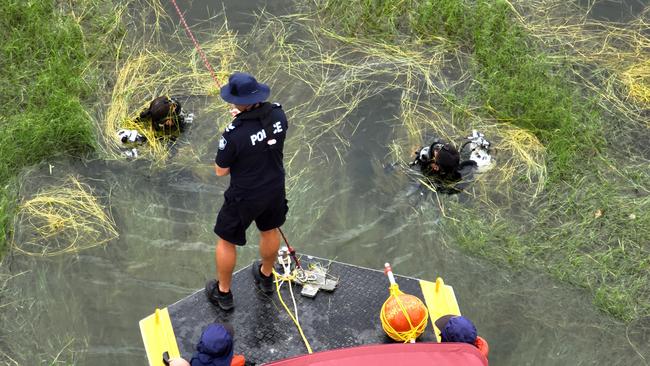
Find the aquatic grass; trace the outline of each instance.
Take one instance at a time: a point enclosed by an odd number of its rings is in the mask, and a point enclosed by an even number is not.
[[[304,157],[321,157],[328,160],[335,159],[344,162],[343,157],[350,144],[348,137],[357,127],[360,122],[351,120],[350,116],[364,101],[378,93],[380,88],[379,83],[364,83],[367,78],[363,75],[369,70],[356,67],[344,57],[353,50],[347,49],[331,53],[321,52],[325,47],[324,40],[311,28],[295,22],[303,16],[299,14],[290,17],[278,18],[262,13],[263,21],[258,21],[250,36],[245,40],[244,47],[249,44],[269,44],[259,41],[271,36],[275,39],[286,40],[256,50],[250,54],[248,64],[256,66],[258,74],[265,79],[274,81],[274,95],[300,95],[284,108],[292,125],[291,141],[287,145],[287,155],[296,157],[287,163],[287,170],[291,171],[294,161],[299,164],[304,162]],[[306,38],[298,42],[287,41],[297,32]],[[311,93],[304,93],[305,89],[311,90]],[[323,143],[324,139],[333,143]]]
[[[399,42],[406,43],[402,38],[409,37],[416,43],[439,42],[442,36],[470,52],[473,65],[475,104],[482,104],[483,111],[499,121],[532,131],[547,147],[550,165],[549,174],[551,179],[568,173],[573,159],[586,145],[590,148],[602,145],[598,125],[600,121],[592,115],[588,104],[575,102],[583,99],[580,92],[565,81],[569,71],[550,61],[540,48],[519,24],[514,21],[512,6],[506,1],[479,1],[473,4],[457,0],[437,0],[433,1],[412,1],[384,17],[388,19],[395,17],[402,18],[407,27],[378,30],[371,27],[363,34],[382,38],[383,32],[395,32],[402,37]],[[344,2],[329,0],[321,3],[325,20],[349,30],[344,13],[353,14],[370,5],[362,1]]]
[[[326,30],[320,32],[331,38],[350,45],[359,53],[372,55],[375,60],[356,63],[351,67],[359,69],[371,64],[373,68],[366,77],[376,77],[381,74],[399,76],[386,87],[402,90],[400,121],[407,132],[404,142],[399,138],[401,146],[408,146],[408,151],[401,149],[402,153],[393,157],[405,163],[415,149],[434,135],[459,143],[459,136],[469,135],[472,129],[478,129],[485,133],[489,139],[499,143],[498,148],[500,167],[489,177],[499,184],[510,181],[521,176],[527,182],[535,185],[535,190],[527,199],[530,203],[542,191],[547,180],[548,175],[546,163],[548,147],[541,146],[539,138],[522,128],[482,117],[480,109],[471,105],[471,101],[460,99],[454,95],[459,88],[463,94],[469,85],[481,83],[473,80],[467,65],[473,61],[463,54],[462,50],[449,47],[454,35],[438,35],[434,33],[428,33],[431,37],[424,48],[417,43],[423,40],[417,39],[415,44],[393,44],[372,38],[352,37]],[[442,106],[451,109],[451,113],[441,113]],[[488,179],[486,175],[479,179]],[[562,143],[557,144],[563,149]]]
[[[628,90],[628,97],[636,100],[642,105],[650,105],[650,59],[638,63],[631,66],[624,71],[621,76],[623,82],[626,86]]]
[[[67,321],[67,325],[59,329],[57,337],[48,337],[41,324],[52,322],[57,315],[52,315],[51,305],[56,301],[59,306],[66,301],[65,297],[54,300],[52,299],[61,295],[49,292],[43,278],[44,274],[27,271],[15,273],[7,273],[5,265],[0,267],[0,322],[4,325],[0,331],[0,364],[9,365],[39,364],[46,365],[75,365],[79,363],[82,355],[88,347],[87,341],[74,334],[70,328],[71,322]],[[80,309],[72,307],[66,309],[72,314],[77,313]],[[35,296],[30,291],[37,291],[39,295]],[[60,319],[69,319],[66,315]],[[22,342],[16,342],[17,336]],[[9,259],[5,256],[3,263]]]
[[[593,295],[595,305],[615,317],[629,321],[650,315],[648,276],[648,188],[650,184],[646,150],[636,142],[647,137],[647,117],[643,100],[645,61],[648,57],[647,11],[627,25],[588,20],[573,4],[556,0],[479,2],[474,3],[452,0],[413,1],[385,16],[394,27],[363,27],[364,19],[351,16],[382,2],[322,0],[318,4],[321,18],[338,40],[352,44],[385,44],[422,53],[422,46],[445,47],[444,61],[454,60],[456,72],[428,72],[433,82],[423,83],[422,69],[401,70],[399,81],[390,86],[402,91],[400,119],[403,128],[389,146],[390,155],[403,166],[412,156],[412,149],[434,135],[456,140],[473,128],[480,129],[493,144],[496,167],[481,176],[465,194],[471,194],[474,200],[462,204],[436,196],[444,218],[448,246],[458,246],[497,263],[518,267],[525,266],[547,271],[559,279],[588,289]]]
[[[646,31],[650,25],[650,8],[647,8],[634,19],[624,24],[591,20],[585,11],[574,3],[555,0],[514,1],[514,3],[523,15],[517,14],[521,25],[527,29],[530,35],[540,40],[552,50],[562,50],[561,58],[582,66],[571,69],[583,87],[587,87],[592,95],[598,95],[598,106],[606,111],[634,120],[643,119],[643,112],[649,104],[644,98],[648,89],[648,65],[647,61],[650,57],[650,38]]]
[[[78,23],[57,15],[54,4],[45,2],[29,3],[11,1],[1,10],[2,26],[9,31],[3,36],[2,59],[8,64],[1,70],[3,115],[7,118],[1,121],[3,132],[0,142],[0,155],[3,161],[0,165],[0,181],[5,182],[22,167],[39,161],[44,157],[57,152],[73,152],[88,151],[95,143],[89,118],[79,100],[90,90],[81,77],[87,66],[87,56],[80,45],[84,42]],[[50,21],[53,16],[58,21]]]
[[[501,140],[495,140],[496,150],[495,158],[502,175],[500,179],[501,182],[511,182],[519,180],[524,181],[534,189],[528,202],[532,204],[535,200],[543,191],[546,185],[547,172],[546,155],[546,148],[533,134],[524,129],[508,127],[498,129],[498,136]],[[505,161],[501,160],[502,152],[505,152],[514,158]]]
[[[156,138],[152,129],[133,121],[141,111],[148,107],[149,102],[159,95],[213,95],[216,91],[216,86],[209,73],[203,69],[202,63],[194,51],[179,52],[174,54],[154,47],[149,47],[144,51],[135,51],[116,64],[116,80],[112,91],[111,100],[102,124],[102,138],[106,155],[118,158],[121,145],[117,140],[116,133],[120,128],[135,129],[148,138],[145,147],[139,149],[142,156],[151,160],[154,165],[161,166],[165,164],[169,153],[168,141]],[[232,63],[238,51],[237,43],[233,34],[225,26],[215,31],[217,35],[203,45],[204,51],[210,55],[218,55],[220,62],[217,77],[224,81],[232,71]]]
[[[650,203],[647,198],[630,201],[626,195],[619,192],[612,194],[613,182],[596,192],[588,182],[584,182],[568,196],[548,198],[540,204],[535,213],[525,212],[520,220],[513,220],[511,216],[504,216],[502,208],[479,205],[468,207],[450,202],[447,210],[463,220],[445,220],[443,233],[448,246],[460,246],[469,252],[500,264],[518,268],[528,267],[543,268],[558,279],[589,290],[593,295],[594,305],[619,319],[630,321],[648,316],[650,312],[650,297],[647,286],[650,275],[650,248],[638,238],[649,237],[650,217],[647,213]]]
[[[376,36],[395,37],[403,27],[405,22],[404,18],[407,14],[409,5],[413,2],[410,0],[400,0],[396,1],[386,0],[377,0],[373,1],[363,0],[358,0],[349,4],[354,11],[345,8],[344,2],[330,1],[323,1],[320,5],[324,13],[330,14],[331,17],[336,17],[338,25],[344,34],[349,34],[353,36],[371,34]]]
[[[8,191],[15,182],[14,178],[22,168],[56,155],[64,154],[83,155],[92,151],[96,146],[91,116],[87,112],[85,103],[91,103],[94,85],[91,81],[98,80],[99,68],[90,61],[111,49],[90,34],[85,33],[84,25],[92,24],[94,34],[101,33],[105,40],[116,35],[122,30],[111,22],[113,15],[94,10],[108,7],[104,2],[89,0],[76,4],[75,8],[84,15],[70,11],[71,4],[64,2],[30,2],[11,0],[4,3],[0,11],[0,24],[4,30],[2,35],[0,79],[0,103],[2,110],[0,121],[0,185]],[[3,194],[0,207],[3,226],[0,230],[0,246],[4,245],[8,231],[6,226],[13,214],[13,204],[7,202],[7,195]]]
[[[0,253],[4,253],[5,251],[6,242],[5,238],[9,235],[8,234],[9,223],[11,219],[12,208],[13,204],[13,200],[7,184],[0,192]],[[0,258],[2,255],[0,254]]]
[[[41,190],[32,197],[18,204],[17,213],[14,221],[12,242],[14,247],[18,252],[32,256],[51,257],[71,253],[77,253],[83,250],[106,244],[119,236],[116,225],[107,209],[102,205],[89,186],[80,182],[76,177],[70,176],[55,187]]]
[[[330,160],[326,145],[333,145],[338,160],[344,164],[343,156],[350,145],[349,134],[354,132],[359,122],[345,120],[364,100],[374,95],[395,90],[401,93],[399,123],[395,127],[396,139],[391,157],[405,166],[413,151],[425,140],[432,137],[431,131],[452,141],[470,134],[472,128],[482,129],[492,141],[509,140],[499,148],[499,160],[503,167],[479,178],[483,180],[492,180],[499,183],[511,181],[515,175],[524,177],[524,185],[535,184],[535,189],[527,201],[532,202],[543,186],[546,178],[545,150],[535,136],[523,130],[480,117],[476,108],[469,108],[449,93],[460,85],[469,83],[470,74],[462,71],[462,55],[457,54],[452,58],[444,57],[449,48],[443,43],[411,48],[370,40],[339,35],[331,31],[318,28],[309,22],[295,23],[295,17],[276,18],[269,15],[266,21],[258,21],[259,29],[252,32],[254,41],[261,41],[269,33],[280,39],[290,39],[292,33],[300,33],[304,38],[294,42],[282,41],[278,47],[259,49],[260,58],[267,60],[280,60],[279,64],[265,64],[260,73],[271,80],[288,79],[288,86],[282,86],[279,95],[291,93],[292,88],[300,84],[308,86],[313,95],[304,95],[309,101],[292,106],[287,111],[293,124],[292,142],[287,145],[289,157],[287,169],[291,178],[294,164],[304,166],[306,158],[312,160],[317,156]],[[445,74],[447,70],[458,67],[454,73],[460,79],[454,79]],[[451,115],[441,112],[440,106],[448,106],[454,110]],[[323,136],[332,135],[335,144],[326,144]],[[398,116],[367,116],[374,119],[391,119]],[[343,113],[332,119],[332,112]],[[278,78],[276,73],[288,72]],[[330,94],[342,94],[333,99]],[[348,90],[358,91],[350,94]]]
[[[620,319],[631,321],[650,315],[650,292],[647,287],[650,276],[650,248],[648,239],[650,235],[650,174],[647,160],[636,158],[624,167],[616,167],[605,161],[589,174],[576,176],[574,180],[562,183],[537,198],[532,209],[512,205],[512,200],[520,197],[521,193],[501,203],[496,193],[488,193],[489,202],[500,202],[497,206],[478,199],[471,205],[454,205],[449,210],[462,220],[446,220],[445,235],[450,246],[458,245],[472,253],[504,265],[544,269],[558,279],[589,290],[592,294],[595,306]]]
[[[493,145],[492,155],[496,163],[496,169],[492,169],[477,176],[477,183],[485,184],[487,190],[480,189],[480,198],[486,202],[504,200],[496,196],[500,194],[523,203],[533,204],[538,196],[543,192],[548,175],[546,166],[547,150],[535,135],[527,130],[481,117],[470,109],[464,109],[460,112],[444,112],[436,101],[438,94],[431,92],[428,98],[415,91],[405,91],[401,98],[400,119],[404,127],[405,134],[396,133],[396,139],[392,149],[392,158],[404,166],[413,159],[413,152],[425,142],[437,136],[460,146],[464,143],[463,136],[470,136],[472,128],[483,132]],[[502,190],[497,193],[492,192],[491,186],[508,184],[511,188]],[[513,191],[516,191],[518,197],[514,198]]]

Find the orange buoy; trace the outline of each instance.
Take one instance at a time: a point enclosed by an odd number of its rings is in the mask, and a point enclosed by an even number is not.
[[[393,330],[401,333],[408,332],[413,328],[418,326],[427,316],[427,309],[420,299],[412,295],[401,293],[395,296],[391,296],[385,303],[382,309],[386,320]],[[417,335],[418,337],[421,333],[420,331]],[[399,305],[400,301],[402,306]]]
[[[390,295],[381,308],[380,317],[382,327],[388,336],[394,340],[405,342],[414,342],[424,331],[426,327],[428,319],[428,310],[421,300],[415,296],[401,292],[394,278],[389,264],[387,262],[385,270],[391,284],[389,289]]]

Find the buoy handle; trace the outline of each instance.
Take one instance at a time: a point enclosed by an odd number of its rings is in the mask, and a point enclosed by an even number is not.
[[[385,264],[384,272],[387,276],[391,285],[395,285],[396,283],[395,278],[393,274],[392,269],[389,263],[387,261]]]
[[[436,280],[435,287],[435,292],[437,293],[441,291],[444,286],[444,282],[442,278],[438,277]]]

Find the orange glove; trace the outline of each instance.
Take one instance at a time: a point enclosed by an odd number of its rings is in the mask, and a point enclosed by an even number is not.
[[[234,355],[234,356],[231,362],[231,366],[245,366],[245,357],[242,355]]]
[[[489,350],[489,346],[487,342],[483,337],[477,336],[477,337],[474,344],[478,349],[481,354],[487,359],[488,358]]]

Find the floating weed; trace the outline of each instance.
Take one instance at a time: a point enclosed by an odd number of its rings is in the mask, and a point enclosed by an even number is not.
[[[493,143],[496,166],[482,175],[472,188],[473,201],[461,204],[452,200],[446,203],[445,235],[451,246],[457,245],[497,263],[545,269],[559,279],[591,290],[596,306],[620,319],[635,320],[650,314],[648,267],[650,237],[648,215],[650,176],[645,146],[637,142],[647,139],[647,102],[642,101],[647,84],[648,10],[629,23],[621,24],[591,20],[574,3],[557,0],[464,2],[457,0],[414,1],[401,3],[325,0],[317,2],[322,22],[336,35],[328,37],[354,45],[375,44],[367,48],[386,51],[395,47],[426,55],[421,45],[443,50],[441,61],[433,70],[427,62],[409,69],[390,63],[399,76],[385,88],[400,90],[400,123],[388,148],[391,156],[402,168],[412,156],[412,150],[433,135],[453,140],[477,128]],[[374,14],[382,19],[372,19],[356,14]],[[451,73],[444,65],[453,65]]]
[[[494,142],[495,146],[495,155],[496,163],[501,176],[499,180],[500,183],[511,182],[515,182],[519,179],[524,179],[527,184],[534,188],[529,202],[533,203],[546,186],[547,171],[546,164],[546,149],[536,136],[524,129],[515,128],[508,126],[498,126],[494,132],[498,138]]]
[[[19,204],[14,226],[16,231],[13,238],[13,244],[17,251],[28,255],[49,257],[69,253],[77,253],[85,249],[103,245],[118,237],[116,226],[110,214],[100,203],[93,193],[90,187],[80,182],[74,177],[69,177],[64,183],[57,187],[40,191],[33,197]]]
[[[639,103],[646,106],[650,105],[650,59],[631,66],[622,73],[622,81],[627,86],[628,92],[628,96],[634,99]]]
[[[151,128],[134,122],[135,117],[148,106],[149,101],[160,95],[208,95],[215,94],[216,85],[208,72],[203,70],[202,62],[195,53],[172,53],[150,47],[145,51],[134,52],[117,65],[117,77],[111,96],[111,101],[102,124],[103,137],[107,155],[117,157],[120,145],[115,135],[120,128],[136,129],[147,138],[146,147],[139,150],[157,166],[164,164],[169,153],[168,140],[157,138]],[[220,67],[216,77],[224,81],[231,70],[231,65],[238,50],[234,34],[224,27],[215,32],[216,36],[204,44],[204,51],[212,55],[219,55]]]

